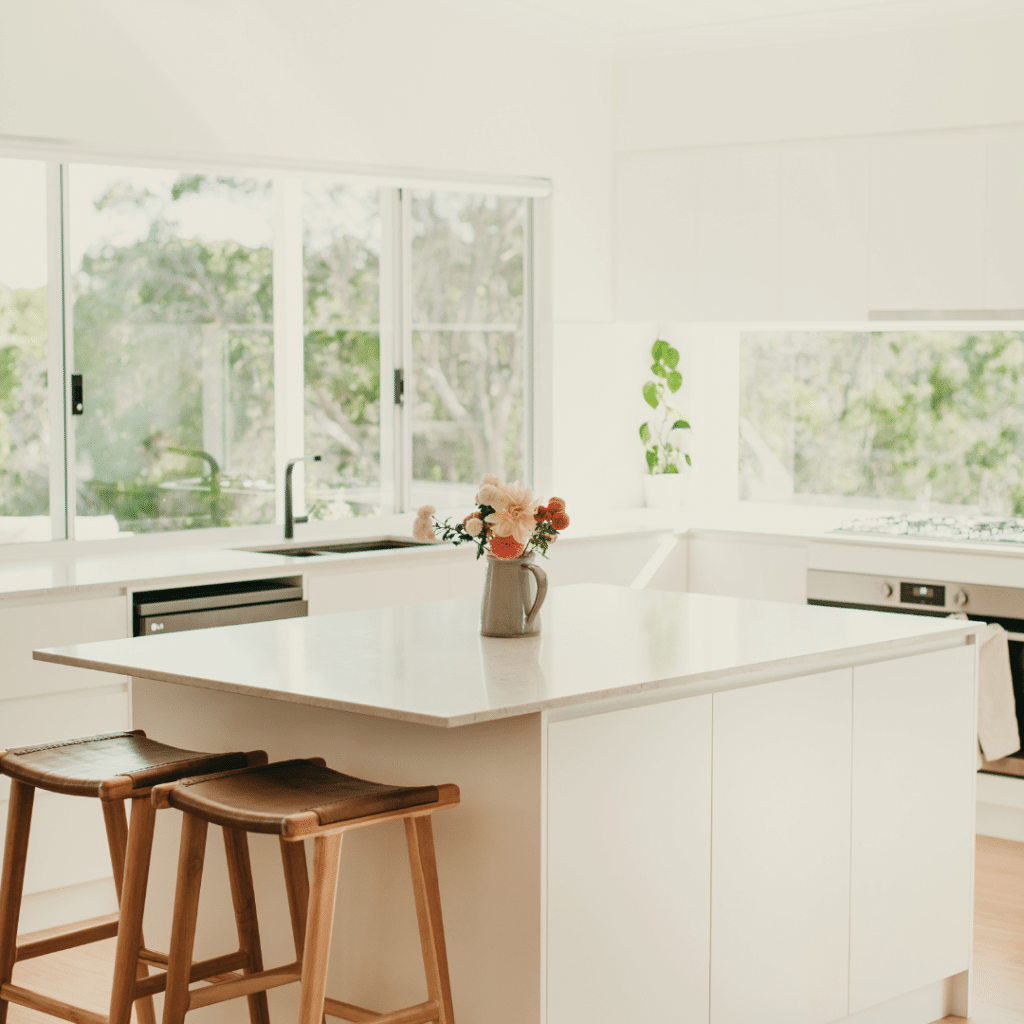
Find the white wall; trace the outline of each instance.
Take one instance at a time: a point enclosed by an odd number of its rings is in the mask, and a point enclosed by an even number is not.
[[[159,3],[131,0],[0,0],[4,30],[0,37],[0,135],[60,139],[123,149],[209,155],[249,155],[460,172],[550,177],[554,184],[554,319],[608,319],[610,310],[610,69],[607,64],[436,0],[172,0]]]
[[[628,58],[617,66],[615,227],[616,317],[625,320],[657,318],[691,320],[863,319],[870,310],[988,310],[1024,308],[1024,70],[1017,56],[1024,45],[1024,17],[749,46],[696,49]]]
[[[546,177],[554,183],[550,221],[552,298],[540,312],[558,324],[607,323],[611,318],[612,103],[610,63],[437,0],[35,0],[0,0],[0,136],[63,141],[121,152],[288,159],[472,174]],[[578,394],[572,388],[553,393],[553,422],[576,423]],[[572,452],[579,465],[587,462],[591,447]],[[541,324],[540,337],[551,339],[550,324]],[[551,359],[539,363],[550,374]],[[538,463],[550,466],[549,452]]]

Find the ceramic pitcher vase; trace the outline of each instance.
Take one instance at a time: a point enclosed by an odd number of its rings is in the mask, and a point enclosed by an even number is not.
[[[514,637],[535,635],[540,632],[541,626],[539,613],[547,592],[547,579],[545,571],[535,564],[533,553],[511,559],[499,559],[487,553],[487,573],[484,587],[481,614],[481,634],[490,637]]]

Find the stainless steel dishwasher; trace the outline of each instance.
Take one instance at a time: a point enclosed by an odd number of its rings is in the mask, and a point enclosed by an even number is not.
[[[137,592],[133,596],[133,635],[142,636],[236,624],[306,616],[308,612],[308,602],[303,600],[302,577],[262,580],[254,580]]]

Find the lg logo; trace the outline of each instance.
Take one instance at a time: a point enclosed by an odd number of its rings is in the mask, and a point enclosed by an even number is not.
[[[160,622],[154,622],[150,624],[150,628],[151,632],[158,632],[164,630],[164,623]]]

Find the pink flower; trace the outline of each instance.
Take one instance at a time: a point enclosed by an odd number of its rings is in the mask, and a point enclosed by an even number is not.
[[[509,484],[500,489],[494,486],[493,502],[485,502],[496,510],[484,519],[492,528],[495,535],[499,537],[514,537],[519,544],[525,546],[530,540],[536,525],[535,515],[538,503],[533,497],[530,489],[521,487],[516,484]],[[481,487],[481,496],[486,488]]]
[[[464,526],[468,534],[472,537],[478,537],[484,529],[484,523],[478,514],[469,516],[464,521]]]
[[[418,511],[412,529],[412,535],[414,539],[422,543],[432,543],[436,541],[433,528],[432,517],[436,510],[434,506],[424,505]]]

